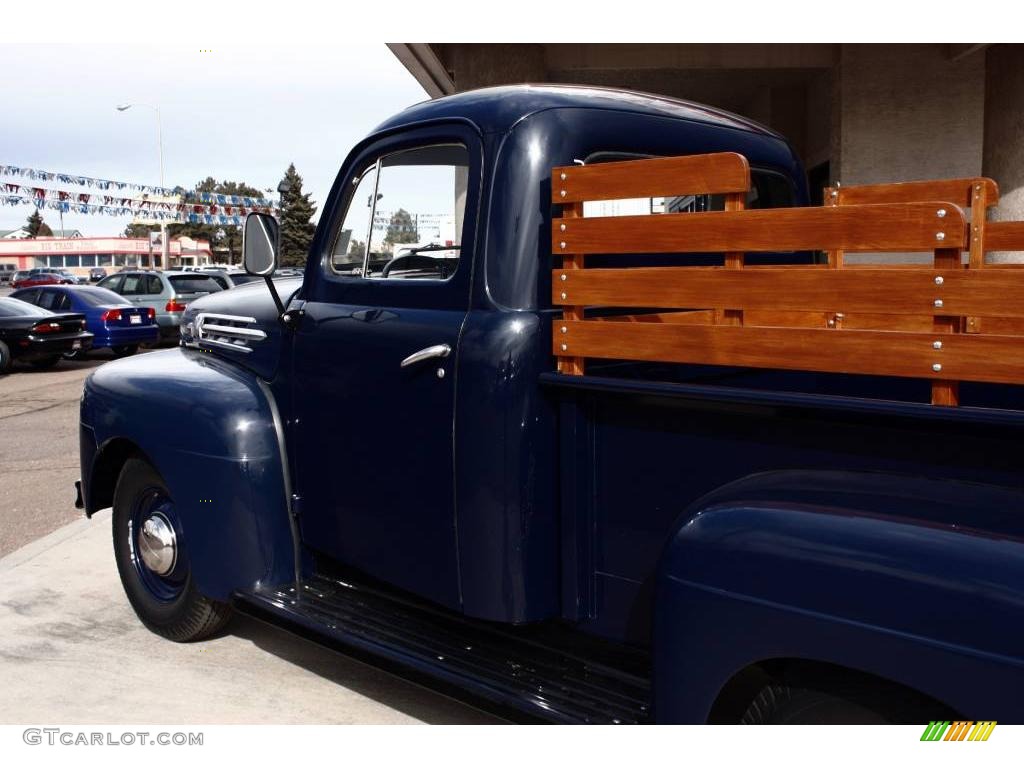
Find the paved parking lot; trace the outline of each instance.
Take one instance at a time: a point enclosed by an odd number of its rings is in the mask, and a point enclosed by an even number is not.
[[[91,370],[110,359],[106,352],[82,362],[63,361],[55,370],[42,372],[20,365],[0,380],[0,686],[0,723],[414,723],[496,723],[490,715],[259,622],[236,617],[224,635],[199,643],[183,645],[163,640],[144,629],[124,598],[112,556],[109,510],[86,521],[73,506],[73,482],[78,476],[78,403],[84,379]]]

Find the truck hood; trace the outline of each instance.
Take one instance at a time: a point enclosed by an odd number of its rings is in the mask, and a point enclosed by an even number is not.
[[[234,362],[253,371],[262,378],[269,380],[274,377],[280,360],[283,329],[279,320],[279,312],[265,282],[253,282],[245,285],[208,295],[189,304],[181,319],[181,339],[184,346],[201,350]],[[285,307],[302,285],[301,277],[273,281]]]

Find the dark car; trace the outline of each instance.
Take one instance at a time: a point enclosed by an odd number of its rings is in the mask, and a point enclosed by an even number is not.
[[[108,274],[106,269],[101,267],[95,267],[90,269],[88,278],[90,282],[97,282],[103,279]]]
[[[17,289],[42,285],[51,285],[60,284],[64,281],[60,274],[55,270],[43,268],[30,269],[27,274],[19,273],[12,282],[12,288]]]
[[[155,344],[159,339],[160,332],[156,320],[155,310],[147,307],[136,307],[119,295],[104,288],[93,286],[47,286],[24,289],[14,292],[10,297],[56,312],[73,312],[83,314],[86,320],[86,327],[94,336],[92,348],[108,348],[118,357],[134,354],[142,344]],[[73,350],[66,355],[75,358],[84,354],[84,350]]]
[[[38,368],[48,368],[58,363],[64,353],[91,348],[93,335],[86,330],[85,315],[69,313],[56,313],[11,297],[0,298],[0,376],[10,369],[13,360],[20,359]]]

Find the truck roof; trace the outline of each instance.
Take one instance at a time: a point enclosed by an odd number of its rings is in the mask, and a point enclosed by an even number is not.
[[[536,85],[525,84],[483,88],[421,102],[409,107],[378,126],[373,133],[393,129],[428,120],[457,117],[472,120],[484,133],[502,133],[522,119],[536,113],[557,108],[583,108],[622,111],[682,119],[781,138],[780,134],[752,120],[712,107],[670,97],[620,89],[573,85]]]

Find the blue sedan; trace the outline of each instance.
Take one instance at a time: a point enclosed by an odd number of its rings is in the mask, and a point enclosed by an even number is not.
[[[155,344],[159,339],[159,330],[153,309],[131,305],[121,296],[107,289],[91,286],[49,285],[22,289],[13,292],[10,296],[55,312],[73,312],[85,315],[87,330],[94,335],[92,348],[108,348],[118,357],[134,354],[142,344]]]

